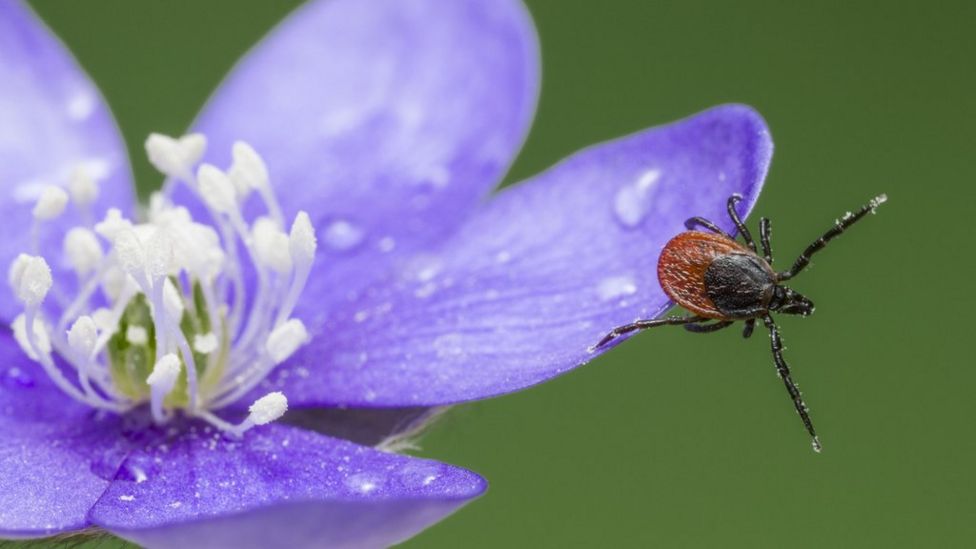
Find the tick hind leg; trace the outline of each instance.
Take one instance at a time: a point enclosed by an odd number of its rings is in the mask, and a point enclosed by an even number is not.
[[[821,451],[822,447],[811,420],[806,406],[799,390],[792,379],[789,368],[782,354],[783,348],[778,328],[770,316],[766,316],[763,320],[770,332],[771,348],[778,375],[782,379],[796,410],[809,434],[812,438],[813,449],[817,452]]]
[[[708,333],[720,330],[733,324],[734,320],[725,320],[712,323],[690,323],[683,326],[687,331],[695,333]]]
[[[599,349],[620,336],[633,332],[666,325],[688,325],[708,320],[698,316],[688,316],[682,317],[672,316],[659,319],[645,320],[639,320],[633,323],[616,327],[597,343],[593,348],[594,350]]]

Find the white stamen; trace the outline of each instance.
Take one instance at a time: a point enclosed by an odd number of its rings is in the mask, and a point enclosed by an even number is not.
[[[132,228],[131,222],[124,218],[119,210],[115,208],[110,208],[106,213],[104,220],[96,224],[94,227],[95,232],[110,241],[114,241],[117,234],[122,230]]]
[[[317,246],[317,239],[308,214],[304,211],[299,211],[293,222],[289,236],[289,249],[292,256],[296,263],[310,263],[314,258]]]
[[[165,276],[176,270],[175,266],[174,255],[173,242],[164,229],[160,228],[155,230],[145,244],[145,253],[147,264],[147,271],[150,279],[155,280]]]
[[[92,312],[91,317],[95,325],[100,332],[114,332],[117,328],[117,323],[113,318],[112,311],[106,308],[99,308]]]
[[[203,199],[211,208],[220,213],[231,213],[236,207],[236,198],[234,186],[228,176],[213,165],[203,163],[197,171],[197,178],[200,194]]]
[[[64,232],[59,265],[71,266],[79,278],[68,286],[75,294],[64,297],[56,323],[46,323],[40,306],[54,284],[49,265],[38,253],[45,220],[59,216],[69,201],[67,192],[55,186],[44,190],[34,209],[35,222],[30,226],[34,255],[20,254],[9,267],[8,282],[26,309],[11,325],[19,345],[44,368],[45,373],[69,397],[94,408],[122,413],[149,399],[153,420],[164,424],[178,407],[188,416],[202,419],[235,436],[277,419],[287,410],[287,398],[274,392],[254,402],[246,419],[235,426],[212,412],[252,391],[278,364],[293,355],[310,338],[303,322],[290,316],[310,274],[317,247],[316,234],[307,213],[299,211],[288,233],[262,158],[244,142],[234,144],[232,165],[226,173],[208,163],[198,167],[207,145],[203,136],[191,135],[176,139],[153,133],[145,142],[152,164],[173,180],[180,180],[206,204],[213,226],[196,222],[188,209],[174,205],[162,195],[152,197],[146,222],[135,223],[113,208],[94,227],[91,207],[98,199],[97,175],[80,168],[71,173],[66,187],[83,223]],[[143,380],[132,378],[139,355],[117,354],[117,337],[141,350],[153,342],[156,355],[152,373]],[[240,208],[245,198],[256,190],[267,213],[262,217],[245,219]],[[245,286],[244,273],[254,278]],[[172,401],[166,395],[180,391]]]
[[[21,348],[30,359],[37,361],[41,361],[41,357],[36,353],[28,338],[26,327],[26,318],[24,314],[19,314],[11,324],[12,331],[15,339]],[[50,355],[52,347],[47,330],[41,322],[34,322],[33,329],[35,340],[40,351],[46,357]]]
[[[117,301],[129,285],[134,285],[134,283],[129,275],[117,266],[113,265],[105,270],[101,282],[101,287],[107,298],[113,302]]]
[[[185,308],[182,297],[177,289],[171,280],[167,278],[164,282],[163,289],[163,306],[168,317],[174,319],[181,319],[183,315]]]
[[[228,172],[240,198],[246,198],[252,190],[268,187],[269,178],[267,169],[263,160],[250,145],[241,141],[233,143],[232,152],[233,162]]]
[[[103,259],[103,250],[97,238],[93,232],[83,227],[74,227],[67,232],[63,242],[63,250],[68,262],[79,276],[84,276],[94,270]]]
[[[78,318],[72,325],[67,334],[69,346],[76,352],[78,356],[87,360],[93,351],[97,340],[98,330],[95,320],[90,316],[85,315]]]
[[[68,195],[62,188],[55,186],[47,186],[42,191],[32,211],[34,219],[44,221],[49,220],[59,217],[64,210],[68,202]]]
[[[205,334],[199,334],[194,337],[193,347],[196,352],[203,354],[209,354],[215,351],[219,346],[219,341],[216,335],[212,332]]]
[[[180,361],[176,354],[170,353],[161,357],[156,363],[151,373],[146,380],[147,384],[164,395],[168,394],[174,387],[180,372]]]
[[[146,272],[146,254],[134,230],[130,229],[121,229],[116,233],[114,241],[114,249],[121,268],[128,274],[133,277],[139,282],[145,278]]]
[[[20,254],[13,262],[8,273],[8,279],[17,297],[28,306],[36,305],[42,302],[51,288],[53,281],[50,268],[47,263],[42,257]]]
[[[157,133],[151,133],[146,142],[145,146],[150,162],[162,173],[168,176],[189,181],[192,177],[193,168],[203,156],[206,150],[206,138],[201,134],[190,134],[177,139]]]
[[[84,167],[80,166],[74,169],[70,176],[68,184],[68,189],[71,196],[71,200],[76,204],[83,207],[87,206],[93,203],[98,197],[99,189],[97,182],[89,175],[87,170]]]
[[[289,319],[271,332],[267,340],[266,349],[271,359],[276,363],[280,363],[288,358],[302,345],[308,341],[308,334],[304,325],[299,319]]]
[[[145,328],[141,326],[129,325],[126,330],[126,340],[129,344],[138,346],[145,345],[148,341],[148,334]]]
[[[287,411],[288,407],[287,399],[283,393],[279,392],[272,392],[260,398],[251,405],[249,409],[250,414],[247,419],[255,425],[263,425],[279,419]]]
[[[260,217],[255,222],[252,229],[253,239],[256,254],[259,261],[266,266],[279,273],[286,274],[292,270],[292,258],[289,251],[290,245],[289,236],[279,229],[276,223],[270,217]]]
[[[160,424],[166,421],[167,415],[163,408],[164,399],[174,388],[180,372],[180,359],[174,354],[170,353],[161,357],[156,363],[151,373],[145,381],[150,387],[150,407],[154,420]]]

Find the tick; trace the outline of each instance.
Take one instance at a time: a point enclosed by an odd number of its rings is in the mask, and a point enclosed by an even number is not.
[[[780,331],[771,313],[778,313],[808,316],[814,312],[813,301],[782,284],[797,275],[809,265],[812,255],[821,250],[831,241],[886,201],[886,195],[880,195],[853,213],[847,213],[826,232],[807,247],[787,271],[775,272],[770,242],[770,220],[764,217],[760,219],[760,239],[763,255],[759,255],[755,241],[734,207],[743,197],[735,193],[727,201],[727,211],[745,245],[707,219],[693,216],[684,223],[688,231],[678,234],[664,246],[658,262],[658,276],[661,287],[672,300],[693,314],[638,321],[612,329],[594,348],[601,348],[624,334],[665,325],[683,325],[686,330],[697,333],[713,332],[727,327],[738,321],[744,321],[743,338],[751,337],[757,320],[761,320],[769,331],[773,361],[797,412],[811,438],[814,450],[819,452],[822,448],[800,392],[791,377],[790,370],[784,358]]]

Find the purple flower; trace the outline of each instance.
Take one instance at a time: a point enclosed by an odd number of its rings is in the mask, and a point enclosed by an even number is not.
[[[10,266],[11,290],[0,293],[0,317],[15,328],[0,337],[0,537],[39,537],[97,527],[149,547],[384,546],[408,538],[483,493],[487,483],[476,474],[453,466],[383,451],[443,406],[510,392],[545,381],[595,357],[590,347],[615,325],[659,315],[671,305],[656,283],[656,260],[662,246],[693,215],[707,216],[729,231],[724,202],[735,191],[752,207],[772,156],[768,131],[758,114],[744,106],[725,106],[584,150],[531,180],[488,198],[520,147],[533,114],[539,85],[538,46],[529,15],[517,0],[313,1],[290,17],[238,65],[200,115],[190,136],[179,141],[155,135],[146,144],[152,161],[171,180],[138,224],[127,156],[111,116],[94,86],[36,18],[17,2],[0,2],[0,259]]]

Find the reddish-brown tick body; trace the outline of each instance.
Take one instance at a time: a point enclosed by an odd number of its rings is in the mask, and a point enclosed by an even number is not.
[[[729,307],[728,294],[721,282],[720,272],[735,269],[740,278],[735,289],[749,294],[758,293],[753,300],[753,304],[768,302],[776,282],[776,275],[767,262],[744,246],[722,235],[697,231],[687,231],[677,235],[665,245],[658,262],[658,276],[661,287],[674,302],[701,317],[713,319],[738,318],[737,311]]]

